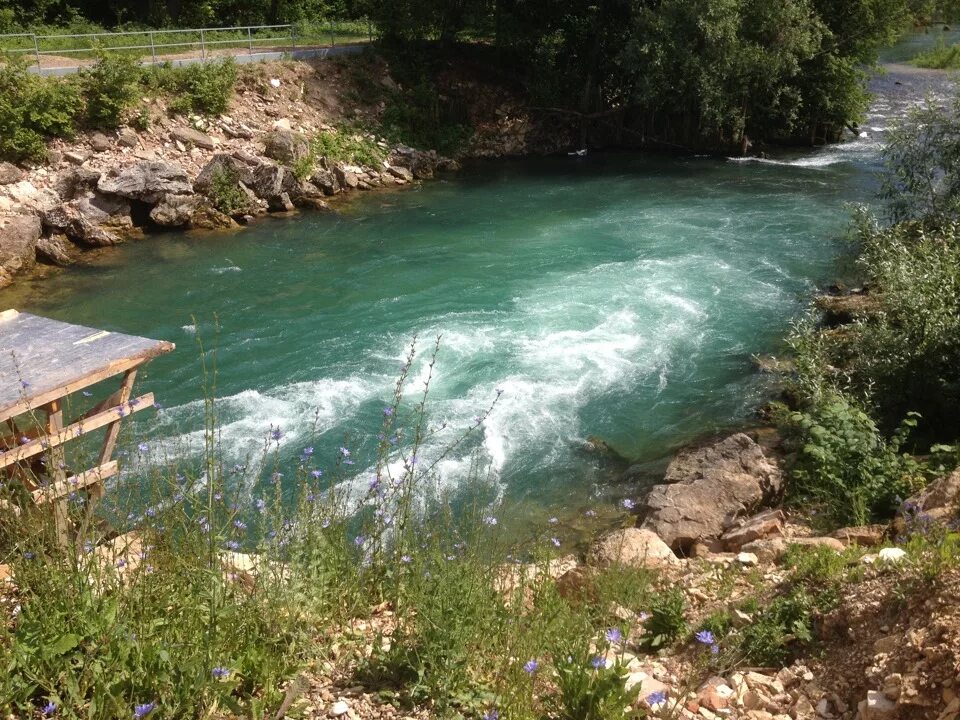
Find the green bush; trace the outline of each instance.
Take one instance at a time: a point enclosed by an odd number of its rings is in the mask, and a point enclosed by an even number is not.
[[[46,155],[45,139],[53,137],[71,137],[74,133],[75,114],[80,104],[80,94],[76,85],[71,79],[64,80],[45,78],[28,72],[27,65],[22,59],[6,57],[0,65],[0,157],[13,161],[28,160],[41,161]]]
[[[385,152],[375,141],[359,130],[344,126],[332,131],[321,132],[312,139],[311,148],[311,155],[315,157],[325,157],[330,161],[375,168],[379,168],[385,158]]]
[[[181,68],[168,70],[171,74],[167,87],[172,94],[170,109],[174,112],[182,114],[219,115],[226,111],[232,97],[237,78],[236,64],[230,57],[222,60],[189,65]]]
[[[223,168],[215,172],[211,178],[209,189],[207,193],[217,209],[226,214],[232,215],[241,211],[250,205],[250,199],[240,187],[237,175],[228,168]]]
[[[793,485],[790,492],[804,503],[812,502],[823,511],[821,518],[833,526],[865,524],[873,520],[892,516],[901,498],[907,496],[923,483],[922,466],[900,450],[917,421],[914,413],[907,417],[889,440],[882,435],[873,419],[847,396],[830,391],[808,410],[782,414],[780,419],[783,432],[798,450],[790,469]]]
[[[682,590],[677,587],[672,587],[654,596],[650,605],[649,616],[644,625],[646,633],[646,644],[653,649],[659,649],[669,645],[687,633],[688,627],[685,615],[686,602]]]
[[[115,128],[123,124],[129,111],[141,97],[141,66],[136,58],[100,51],[94,67],[81,73],[81,85],[86,106],[86,117],[90,125],[96,128]]]

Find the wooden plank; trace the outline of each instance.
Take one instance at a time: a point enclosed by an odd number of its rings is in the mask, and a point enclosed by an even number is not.
[[[92,485],[98,484],[118,473],[118,461],[111,461],[102,465],[48,486],[36,489],[32,493],[33,499],[38,505],[58,499]]]
[[[22,400],[4,409],[0,409],[0,422],[5,420],[30,411],[30,410],[55,399],[62,398],[72,393],[143,364],[150,358],[136,358],[112,363],[107,367],[82,377],[74,381]],[[170,349],[173,349],[174,345],[170,344]]]
[[[139,365],[159,355],[172,351],[175,346],[168,342],[62,322],[26,313],[15,313],[0,324],[0,421],[42,406],[78,390]]]
[[[122,405],[109,409],[78,422],[73,423],[60,430],[54,435],[32,440],[0,455],[0,468],[6,467],[12,464],[41,453],[50,448],[56,447],[92,431],[110,424],[121,418],[152,406],[154,402],[154,393],[147,393]]]
[[[120,429],[120,420],[118,419],[109,425],[101,451],[98,463],[103,464],[109,461],[113,454]],[[120,395],[119,400],[120,404],[126,403],[132,394],[133,387],[137,374],[137,368],[132,368],[126,372],[119,391]],[[103,487],[93,488],[92,495],[93,499],[100,499],[103,494]]]
[[[69,542],[71,526],[69,518],[69,510],[66,500],[59,500],[54,503],[53,511],[55,524],[56,540],[64,548]],[[46,463],[47,473],[55,486],[66,481],[65,456],[62,446],[56,445],[51,447]],[[58,398],[44,407],[47,417],[45,428],[48,437],[55,437],[63,430],[63,414],[61,402]]]

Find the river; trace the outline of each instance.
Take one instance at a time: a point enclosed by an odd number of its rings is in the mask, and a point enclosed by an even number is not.
[[[310,445],[321,467],[331,467],[340,447],[349,447],[353,466],[341,466],[341,481],[366,487],[380,421],[413,335],[421,340],[408,387],[421,389],[434,337],[441,337],[428,406],[429,422],[438,428],[420,455],[428,462],[503,393],[478,432],[436,466],[439,483],[454,491],[479,474],[503,500],[524,513],[572,514],[637,493],[616,483],[610,465],[582,448],[587,436],[598,436],[632,460],[655,461],[698,435],[742,424],[769,394],[768,380],[757,373],[750,355],[780,352],[782,337],[814,289],[847,273],[849,250],[842,240],[850,203],[872,199],[879,142],[892,121],[928,92],[945,93],[944,77],[895,69],[874,83],[877,96],[861,137],[830,148],[751,161],[704,157],[668,157],[633,153],[492,162],[474,165],[413,190],[366,195],[337,214],[310,214],[264,221],[233,235],[162,234],[103,253],[45,282],[25,283],[0,295],[0,304],[83,324],[175,341],[178,351],[153,362],[139,389],[153,391],[165,409],[137,424],[125,447],[146,440],[155,453],[198,457],[202,447],[203,383],[197,339],[217,348],[222,447],[230,462],[244,463],[257,454],[271,425],[282,429],[281,454],[287,463]]]

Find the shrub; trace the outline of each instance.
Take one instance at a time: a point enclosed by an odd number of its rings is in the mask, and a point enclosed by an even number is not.
[[[685,600],[682,590],[677,587],[672,587],[665,591],[655,595],[651,603],[649,616],[645,623],[647,645],[653,649],[663,648],[671,644],[686,633],[688,628],[685,616]]]
[[[119,54],[100,51],[97,55],[97,61],[91,69],[82,71],[81,85],[86,105],[86,117],[91,126],[98,128],[116,128],[124,122],[129,111],[141,96],[140,82],[142,74],[141,67],[136,58]]]
[[[171,73],[167,87],[174,96],[170,104],[170,110],[181,114],[194,113],[204,115],[218,115],[224,113],[228,108],[237,79],[236,63],[230,58],[221,60],[189,65],[181,68],[164,70]]]
[[[865,524],[873,519],[892,516],[900,499],[922,484],[922,466],[900,450],[917,421],[914,413],[908,416],[889,440],[882,435],[873,419],[848,397],[837,392],[829,392],[808,410],[782,414],[780,424],[786,435],[799,449],[790,469],[793,485],[791,493],[805,502],[811,501],[824,511],[824,519],[835,526]]]
[[[74,81],[45,78],[29,72],[25,61],[21,58],[5,57],[0,65],[0,156],[6,159],[16,161],[27,159],[37,161],[46,157],[45,139],[52,137],[71,137],[74,133],[74,122],[76,110],[80,103],[80,96]]]
[[[359,131],[350,127],[344,126],[333,131],[321,132],[312,139],[312,155],[316,157],[325,157],[330,161],[375,168],[380,167],[385,157],[383,149],[378,146],[376,141]]]
[[[217,209],[226,214],[232,215],[241,211],[249,206],[250,200],[241,188],[236,174],[228,168],[221,168],[212,175],[209,189],[207,193]]]

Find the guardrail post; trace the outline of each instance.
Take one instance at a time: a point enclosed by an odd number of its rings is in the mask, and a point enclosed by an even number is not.
[[[156,64],[157,62],[156,49],[155,44],[154,33],[151,31],[149,35],[151,50],[151,54],[153,63]]]
[[[36,34],[31,33],[34,43],[34,47],[36,60],[38,71],[41,69],[41,60],[38,40]]]
[[[249,52],[252,56],[253,53],[252,34],[252,29],[249,27],[247,27],[248,35],[248,46]]]
[[[205,35],[203,29],[200,29],[201,56],[201,60],[204,61],[206,60]]]

